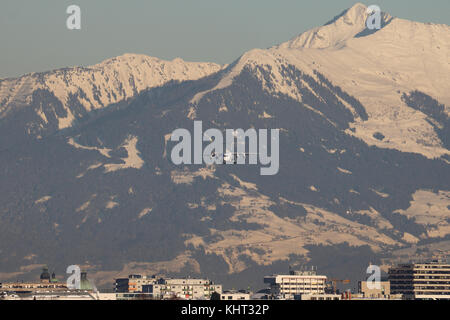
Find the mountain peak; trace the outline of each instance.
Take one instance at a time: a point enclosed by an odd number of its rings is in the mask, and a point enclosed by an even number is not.
[[[349,14],[357,13],[362,11],[366,11],[368,7],[365,5],[359,2],[358,2],[353,5],[353,6],[348,9]]]
[[[367,17],[367,9],[369,9],[365,5],[360,3],[356,3],[356,4],[347,10],[346,14],[342,17],[344,21],[348,22],[346,23],[360,24],[362,19],[363,24],[364,24]]]
[[[368,7],[361,3],[357,3],[350,8],[345,10],[324,25],[305,32],[287,42],[280,45],[279,48],[306,48],[321,49],[333,47],[338,48],[344,46],[346,41],[366,31],[366,22],[368,15]],[[384,25],[393,18],[389,15],[382,12],[382,24]]]

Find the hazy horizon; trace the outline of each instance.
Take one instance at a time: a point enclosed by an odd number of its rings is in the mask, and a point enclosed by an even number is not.
[[[64,67],[93,65],[109,58],[127,53],[143,54],[169,60],[179,57],[187,61],[202,61],[223,64],[231,63],[243,53],[253,48],[266,48],[283,42],[311,28],[322,25],[347,8],[358,2],[353,0],[332,1],[328,0],[314,1],[310,0],[302,1],[284,0],[275,2],[267,1],[247,1],[243,3],[233,0],[225,3],[218,1],[198,0],[187,3],[186,1],[137,1],[127,3],[115,0],[106,2],[76,1],[60,1],[56,4],[50,0],[35,2],[19,0],[3,3],[0,11],[2,51],[0,58],[0,78],[10,78],[33,72],[40,72]],[[433,1],[433,5],[419,0],[399,0],[395,2],[384,0],[377,1],[358,1],[366,5],[377,4],[384,11],[394,16],[415,21],[449,24],[450,1],[444,0]],[[72,4],[80,5],[82,12],[82,30],[68,30],[65,25],[67,17],[66,8]]]

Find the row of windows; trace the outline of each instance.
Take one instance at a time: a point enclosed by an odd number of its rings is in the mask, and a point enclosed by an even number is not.
[[[281,288],[280,291],[297,291],[301,292],[312,291],[320,292],[324,291],[324,288],[305,288],[291,287],[287,287],[285,288]]]
[[[450,295],[450,293],[446,292],[448,293],[442,292],[427,292],[419,291],[415,293],[417,294],[415,295]]]
[[[446,269],[450,270],[450,266],[440,265],[442,266],[434,266],[430,268],[431,267],[426,267],[419,265],[415,265],[414,268],[417,269]]]
[[[58,288],[66,288],[65,285],[37,285],[39,286],[31,285],[23,285],[19,284],[21,285],[6,285],[2,287],[6,289],[8,288],[12,288],[16,289],[25,288],[29,289],[36,288],[34,289],[49,288],[55,289]],[[2,288],[1,285],[0,288]]]
[[[436,286],[430,287],[432,286],[419,286],[415,287],[416,291],[417,289],[428,290],[439,290],[450,291],[450,288],[448,287]]]
[[[434,271],[425,270],[427,271],[423,270],[415,270],[414,274],[445,274],[450,275],[450,271],[446,270],[448,271],[443,270],[439,271],[432,270]]]
[[[415,279],[449,279],[450,281],[450,276],[419,276],[415,277]]]
[[[393,270],[391,269],[387,272],[390,274],[413,274],[413,270]]]
[[[303,283],[285,283],[280,285],[281,287],[286,286],[293,286],[291,285],[300,286],[306,286],[304,287],[309,286],[307,287],[316,286],[323,286],[326,284],[320,283],[312,283],[314,284],[305,283],[307,284]]]
[[[287,286],[299,286],[310,287],[325,286],[325,283],[283,283],[276,286],[282,286],[280,287]]]
[[[445,281],[449,279],[419,279],[401,280],[397,279],[395,280],[391,280],[390,282],[391,286],[393,284],[418,284],[422,283],[427,284],[435,284],[433,283],[440,284],[450,284],[450,281]]]
[[[221,296],[221,300],[233,300],[233,296]],[[239,296],[234,299],[238,300],[244,300],[248,299],[244,296]]]
[[[395,274],[393,275],[402,274],[408,275],[417,274],[445,274],[450,275],[450,270],[389,270],[388,274]]]
[[[300,287],[282,287],[281,290],[319,290],[324,288],[314,288],[306,287],[308,288]]]
[[[450,282],[448,281],[414,281],[414,284],[432,284],[445,285],[449,285],[450,288]]]

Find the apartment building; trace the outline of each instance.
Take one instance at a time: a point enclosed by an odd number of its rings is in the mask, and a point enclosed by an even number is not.
[[[191,300],[194,299],[198,300],[205,299],[210,299],[212,293],[216,292],[221,295],[222,291],[222,285],[213,283],[213,282],[207,279],[194,279],[188,278],[180,279],[160,278],[156,283],[143,286],[143,293],[148,293],[152,294],[154,298],[159,299],[173,298],[174,297]]]
[[[132,274],[125,278],[119,278],[115,280],[115,284],[114,291],[117,293],[143,293],[143,286],[157,283],[158,279],[155,275],[149,276],[137,274]]]
[[[450,300],[450,264],[441,260],[435,260],[430,262],[418,263],[401,264],[395,267],[390,268],[388,274],[389,272],[390,289],[392,294],[403,294],[405,298],[410,299]]]
[[[125,278],[116,279],[115,284],[115,292],[122,293],[121,297],[126,298],[140,297],[140,298],[167,299],[175,298],[188,299],[210,299],[212,293],[216,292],[221,295],[222,291],[222,286],[214,283],[207,279],[198,279],[186,278],[182,279],[162,278],[158,278],[155,276],[148,276],[135,274]]]

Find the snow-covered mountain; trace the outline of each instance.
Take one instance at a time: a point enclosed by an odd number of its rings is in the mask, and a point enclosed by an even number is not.
[[[363,140],[370,145],[423,154],[425,157],[434,158],[449,154],[449,150],[445,147],[424,113],[408,107],[404,101],[403,94],[417,90],[430,96],[447,106],[445,113],[450,115],[450,34],[450,26],[414,22],[392,17],[387,13],[382,14],[382,28],[374,32],[366,28],[367,9],[365,5],[358,3],[325,25],[305,32],[287,42],[266,50],[256,49],[245,53],[212,91],[226,87],[232,83],[232,79],[247,67],[254,69],[262,67],[271,74],[269,78],[260,77],[266,89],[273,93],[285,94],[299,101],[302,97],[297,86],[283,75],[282,69],[289,64],[316,79],[319,72],[338,86],[358,99],[364,106],[368,114],[368,119],[358,118],[347,132]],[[199,93],[192,102],[196,102],[205,93]],[[381,141],[373,136],[385,136]]]
[[[322,26],[314,28],[303,33],[289,41],[280,45],[279,48],[293,48],[326,49],[333,48],[337,49],[345,46],[347,41],[353,38],[361,36],[365,33],[373,33],[377,30],[370,31],[366,29],[366,22],[368,15],[368,9],[364,4],[357,3],[352,7],[344,11],[333,19]],[[381,13],[382,16],[381,25],[384,26],[392,21],[393,17],[386,13]]]
[[[0,132],[0,268],[14,277],[19,266],[26,270],[42,263],[57,265],[61,270],[69,264],[78,263],[95,272],[108,284],[114,276],[138,272],[206,275],[216,280],[241,285],[242,277],[259,288],[263,274],[285,271],[290,263],[311,263],[332,277],[345,279],[360,273],[369,262],[380,263],[414,255],[431,255],[434,249],[450,250],[450,164],[449,26],[410,22],[383,14],[383,28],[375,32],[366,30],[367,7],[357,4],[326,24],[272,48],[251,50],[226,67],[210,64],[191,64],[180,61],[165,62],[149,57],[129,55],[106,61],[94,67],[67,69],[0,81],[2,95]],[[277,176],[259,176],[259,167],[250,165],[176,166],[169,159],[171,147],[170,134],[177,128],[192,128],[194,119],[203,120],[203,128],[280,128],[280,168]],[[23,140],[21,134],[41,139]]]
[[[46,90],[61,102],[64,115],[55,114],[58,129],[68,128],[81,114],[106,107],[133,97],[145,90],[163,85],[171,81],[195,80],[207,76],[220,70],[222,66],[212,63],[206,63],[186,62],[179,58],[170,61],[166,61],[145,55],[131,54],[125,54],[88,67],[77,67],[61,69],[40,73],[32,73],[18,78],[0,80],[0,119],[5,117],[23,107],[28,107],[33,104],[33,94],[38,90]],[[45,127],[50,116],[47,112],[54,112],[54,110],[45,110],[42,105],[34,109],[42,120],[41,126]],[[74,104],[74,98],[81,109],[75,110],[69,106]]]

